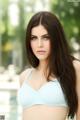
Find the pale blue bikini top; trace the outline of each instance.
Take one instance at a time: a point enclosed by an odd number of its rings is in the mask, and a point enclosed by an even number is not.
[[[33,89],[28,83],[29,78],[32,70],[33,70],[33,68],[29,68],[28,76],[26,80],[25,80],[20,88],[19,87],[18,93],[18,97],[19,101],[23,108],[27,108],[37,104],[41,105],[44,104],[42,105],[47,105],[52,107],[53,106],[59,106],[68,107],[66,100],[63,93],[62,89],[58,80],[56,79],[53,80],[48,82],[41,87],[37,90]]]

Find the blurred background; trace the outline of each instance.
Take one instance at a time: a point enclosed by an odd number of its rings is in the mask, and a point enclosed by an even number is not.
[[[29,20],[33,14],[39,11],[45,11],[43,10],[50,11],[56,14],[60,20],[64,28],[65,33],[67,37],[67,40],[70,46],[71,52],[76,58],[80,59],[80,12],[80,1],[70,0],[0,0],[0,116],[3,115],[5,115],[5,120],[22,120],[21,117],[22,108],[21,107],[19,103],[19,101],[17,97],[17,92],[19,88],[19,75],[21,71],[27,67],[27,56],[25,50],[25,34],[27,25]],[[2,119],[0,119],[0,120],[4,120]]]

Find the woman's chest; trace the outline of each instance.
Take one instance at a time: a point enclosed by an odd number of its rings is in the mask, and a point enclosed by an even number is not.
[[[27,106],[27,108],[34,105],[39,104],[44,104],[50,106],[63,106],[67,107],[67,103],[66,102],[65,97],[61,88],[60,85],[57,80],[54,82],[48,82],[46,83],[37,90],[36,90],[27,83],[24,83],[22,87],[21,87],[19,91],[19,95],[21,103],[23,106],[24,107],[26,108]]]

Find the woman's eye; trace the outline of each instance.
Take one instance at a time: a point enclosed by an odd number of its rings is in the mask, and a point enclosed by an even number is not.
[[[51,38],[47,37],[44,37],[43,40],[49,40]]]
[[[36,37],[31,37],[31,40],[36,40]]]

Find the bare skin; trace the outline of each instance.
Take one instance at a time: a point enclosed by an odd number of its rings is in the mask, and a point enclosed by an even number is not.
[[[48,36],[48,32],[46,30],[43,26],[39,25],[39,26],[32,28],[32,33],[31,31],[32,38],[31,43],[31,47],[34,54],[39,60],[39,64],[38,68],[34,70],[30,76],[30,81],[29,79],[28,83],[33,89],[37,91],[37,90],[45,84],[47,83],[46,76],[44,75],[44,71],[48,70],[47,68],[46,70],[47,61],[48,63],[48,58],[50,54],[51,47],[50,46],[50,41],[49,37],[46,36]],[[23,120],[65,120],[68,113],[68,108],[66,107],[52,107],[45,105],[35,105],[28,108],[23,109]],[[77,83],[76,90],[77,88],[78,102],[78,109],[76,114],[76,118],[78,118],[75,120],[80,120],[80,62],[77,62],[76,59],[73,63],[76,73],[77,79],[76,78]],[[20,78],[20,85],[22,85],[24,80],[27,79],[27,70],[25,70],[25,71],[21,73]],[[51,78],[49,79],[54,80],[55,76],[53,75],[49,77]],[[38,52],[42,50],[45,52]]]
[[[68,113],[68,108],[64,107],[51,107],[44,105],[35,105],[33,106],[29,107],[31,108],[25,109],[23,110],[22,117],[23,119],[21,120],[46,120],[44,119],[49,120],[65,120]],[[78,110],[76,114],[76,120],[80,120],[80,72],[79,74],[80,68],[80,62],[77,62],[76,59],[73,63],[74,67],[76,71],[77,79],[77,87],[78,99],[79,107],[78,105]],[[46,83],[46,79],[43,79],[42,83],[39,79],[39,76],[38,75],[42,74],[40,73],[36,73],[36,71],[34,71],[31,76],[31,79],[29,81],[29,85],[35,90],[37,90],[42,86],[40,85],[44,85]],[[22,87],[23,82],[27,77],[27,70],[26,70],[22,72],[20,76],[20,84]],[[36,79],[35,77],[36,75]],[[52,79],[54,79],[53,77]],[[35,81],[36,80],[38,81]]]
[[[54,107],[52,108],[48,106],[42,105],[38,106],[40,105],[36,105],[32,107],[27,109],[26,111],[26,108],[23,112],[23,120],[65,120],[66,118],[67,113],[67,109],[65,107],[61,108],[63,107]]]
[[[27,108],[23,109],[23,114],[22,112],[23,119],[21,120],[65,120],[68,112],[68,108],[66,107],[51,107],[47,105],[34,105],[30,107],[26,109]],[[33,89],[37,91],[39,88],[47,83],[45,76],[42,75],[41,70],[40,72],[34,69],[32,72],[32,73],[28,82],[28,83]],[[26,71],[28,70],[25,70],[22,75],[21,77],[27,79],[27,73]],[[42,78],[42,82],[39,78],[41,78],[41,74],[43,79]],[[54,80],[54,78],[52,77],[49,78],[52,80]],[[20,84],[21,83],[22,86],[23,81],[21,80]]]

